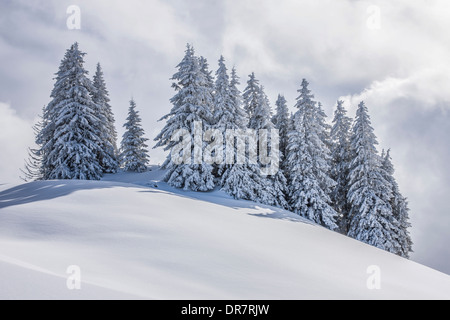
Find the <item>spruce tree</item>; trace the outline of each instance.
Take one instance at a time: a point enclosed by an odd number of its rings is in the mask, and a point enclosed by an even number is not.
[[[241,136],[237,135],[233,145],[233,164],[223,164],[219,172],[220,184],[223,191],[237,199],[257,200],[257,188],[261,183],[261,177],[255,166],[251,165],[248,161],[248,156],[246,153],[244,163],[237,163],[237,158],[234,154],[237,150],[236,145],[246,143]],[[237,86],[240,84],[235,68],[232,69],[231,78],[229,85],[230,101],[229,105],[230,109],[222,109],[218,103],[220,97],[223,97],[223,92],[227,89],[220,89],[224,84],[225,75],[226,71],[224,61],[219,61],[219,68],[216,75],[216,110],[215,115],[216,123],[216,127],[222,130],[236,130],[245,131],[248,120],[247,116],[241,106],[241,94]]]
[[[67,51],[56,75],[56,82],[51,94],[52,100],[44,110],[43,119],[44,126],[36,139],[37,143],[42,146],[40,153],[42,160],[42,173],[43,179],[101,179],[102,169],[97,156],[101,153],[101,134],[98,129],[99,118],[96,113],[99,107],[93,101],[91,97],[93,86],[87,76],[88,72],[83,68],[85,54],[78,49],[78,43],[74,43]]]
[[[93,80],[94,91],[92,93],[92,101],[100,107],[97,114],[100,120],[98,126],[101,133],[101,152],[99,155],[99,160],[105,173],[116,173],[119,165],[117,157],[118,153],[117,146],[117,133],[115,127],[115,120],[109,101],[110,101],[109,96],[104,79],[103,72],[99,62]]]
[[[279,144],[279,148],[281,156],[280,156],[282,167],[284,169],[284,164],[286,157],[286,149],[288,137],[288,133],[290,126],[290,116],[289,111],[287,106],[287,102],[284,96],[279,94],[276,103],[276,112],[272,119],[275,126],[275,128],[279,130],[279,137],[280,141]]]
[[[351,157],[350,150],[351,118],[345,115],[347,112],[343,105],[343,101],[337,101],[337,106],[334,114],[333,125],[331,129],[331,147],[332,165],[331,176],[336,182],[336,186],[331,194],[331,198],[336,210],[339,214],[338,223],[340,232],[347,235],[348,229],[348,217],[350,209],[350,205],[347,201],[349,168]]]
[[[249,79],[247,82],[247,86],[243,92],[243,107],[249,119],[253,118],[253,114],[255,110],[260,102],[260,86],[259,82],[256,78],[254,72],[249,75]],[[254,127],[253,123],[249,120],[249,128]]]
[[[280,168],[280,156],[279,151],[277,155],[272,154],[274,151],[269,149],[268,151],[271,155],[271,161],[277,161],[278,169],[275,174],[261,177],[261,185],[262,183],[257,201],[266,204],[276,206],[287,209],[289,208],[286,198],[287,190],[287,180],[283,172]],[[272,132],[276,129],[271,119],[272,117],[270,104],[267,95],[265,94],[264,87],[261,85],[259,89],[257,103],[254,108],[252,114],[249,118],[249,128],[258,131],[262,129]],[[268,146],[260,145],[259,147],[258,154],[261,155],[261,148],[268,148]],[[269,138],[267,142],[271,143],[271,138]],[[259,165],[262,166],[261,162]]]
[[[235,71],[233,68],[231,83],[226,69],[225,60],[222,55],[219,60],[219,67],[216,73],[215,91],[214,98],[214,123],[213,128],[218,130],[223,134],[225,134],[226,130],[240,130],[245,129],[246,121],[245,115],[240,105],[240,93],[236,86],[239,82]],[[235,164],[225,164],[225,161],[218,165],[217,176],[221,177],[225,170],[229,169]],[[223,144],[223,148],[218,152],[223,152],[226,147],[226,142],[224,139]]]
[[[235,69],[233,69],[231,83],[226,69],[225,60],[222,55],[219,60],[219,67],[216,73],[214,104],[215,108],[214,113],[214,127],[224,133],[228,129],[242,129],[246,127],[245,114],[240,105],[240,93],[236,86],[239,84]]]
[[[278,192],[281,187],[280,182],[285,176],[280,176],[268,177],[261,175],[260,168],[257,163],[258,157],[255,163],[251,163],[248,153],[246,151],[244,163],[225,164],[225,169],[221,177],[222,190],[238,199],[246,199],[270,205],[276,205],[282,207],[286,206],[283,193]],[[245,123],[249,119],[252,124],[248,126],[257,133],[261,129],[273,129],[273,125],[270,120],[270,106],[266,95],[261,87],[255,88],[253,102],[252,115],[248,114],[246,118],[238,107],[239,113],[234,111],[235,117],[230,119],[228,129],[240,130],[245,133]],[[230,84],[232,100],[236,107],[240,102],[240,93],[236,86],[239,82],[234,69],[232,70],[232,78]],[[235,143],[240,144],[246,143],[245,138],[237,134]],[[250,139],[248,149],[256,149],[255,142]],[[253,74],[250,76],[252,85],[259,85]],[[218,72],[217,81],[222,77]],[[220,91],[216,89],[216,98]],[[250,109],[246,108],[247,113]]]
[[[206,58],[202,56],[201,56],[198,58],[200,70],[204,75],[205,77],[206,85],[205,85],[210,91],[210,93],[213,97],[214,87],[214,78],[212,75],[212,71],[209,70],[209,66],[208,62]]]
[[[288,133],[287,158],[287,165],[289,174],[290,200],[291,207],[294,212],[326,227],[333,230],[337,228],[335,221],[336,211],[332,208],[329,193],[335,183],[329,176],[329,150],[321,138],[323,133],[318,114],[319,110],[308,87],[308,82],[303,79],[296,105],[298,109],[293,118],[293,129]]]
[[[25,181],[25,182],[38,180],[42,180],[43,178],[42,155],[41,157],[42,144],[35,138],[36,148],[28,148],[28,158],[25,162],[24,169],[21,169],[22,174],[21,179]],[[40,119],[33,127],[33,130],[36,137],[40,135],[40,133],[43,129],[45,127],[45,123],[43,117],[39,115]],[[45,107],[42,111],[44,112]]]
[[[393,216],[392,208],[390,204],[390,199],[392,199],[392,189],[389,182],[383,176],[383,171],[380,157],[375,146],[378,144],[371,123],[367,108],[362,101],[358,107],[354,124],[350,143],[352,158],[350,165],[349,180],[349,188],[347,199],[351,205],[348,236],[389,252],[396,253],[401,249],[397,237],[399,230],[399,223]]]
[[[252,107],[252,113],[248,115],[249,117],[249,121],[248,128],[256,130],[263,129],[270,130],[276,127],[271,120],[271,116],[272,117],[270,104],[267,96],[265,93],[264,88],[261,84],[257,92],[257,100],[256,98],[257,103]]]
[[[240,90],[238,89],[238,85],[240,85],[239,77],[237,74],[236,68],[234,67],[233,67],[231,72],[230,87],[230,93],[232,97],[233,103],[235,107],[239,113],[240,116],[238,117],[240,125],[239,127],[242,128],[246,127],[247,123],[246,115],[244,111],[243,109],[242,111],[242,96]]]
[[[130,103],[127,120],[124,126],[126,130],[121,143],[121,153],[120,157],[122,166],[125,171],[138,172],[143,172],[147,170],[149,159],[148,151],[146,142],[148,139],[144,137],[145,132],[144,131],[141,124],[141,119],[137,110],[135,101],[132,99]]]
[[[400,193],[399,187],[394,175],[394,168],[390,154],[390,149],[385,154],[383,149],[382,158],[382,167],[384,174],[384,178],[390,183],[392,191],[392,198],[390,199],[390,203],[392,210],[393,218],[397,220],[399,224],[399,232],[397,236],[398,242],[399,240],[401,250],[395,253],[398,255],[409,259],[409,253],[412,252],[412,245],[413,243],[408,230],[412,226],[409,222],[409,211],[407,199]]]
[[[326,121],[327,116],[322,107],[322,106],[321,102],[318,102],[317,105],[317,114],[316,112],[317,121],[320,127],[320,137],[322,141],[328,149],[329,150],[331,151],[332,147],[331,136],[331,127]],[[332,158],[330,157],[329,162],[330,160],[329,164],[331,168],[331,163]]]
[[[166,125],[154,140],[158,142],[154,147],[164,147],[164,150],[171,150],[181,142],[179,140],[173,139],[173,135],[179,130],[185,130],[188,134],[182,139],[189,139],[193,142],[191,145],[191,161],[180,163],[173,162],[172,151],[163,165],[167,170],[165,178],[169,185],[187,190],[200,191],[208,191],[214,188],[214,178],[212,173],[213,169],[212,165],[204,162],[196,163],[197,154],[198,150],[204,151],[206,145],[199,136],[195,136],[211,128],[213,120],[212,108],[213,104],[213,96],[210,83],[206,74],[205,67],[205,63],[201,64],[200,59],[194,55],[194,49],[188,44],[183,60],[177,66],[178,70],[171,79],[175,81],[172,86],[176,92],[175,96],[171,100],[173,106],[170,112],[159,120],[166,120]],[[201,123],[202,127],[196,134],[195,130],[195,123]]]

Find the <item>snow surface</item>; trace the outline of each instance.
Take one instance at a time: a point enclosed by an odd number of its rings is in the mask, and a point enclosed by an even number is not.
[[[450,276],[367,245],[313,224],[288,211],[247,201],[232,199],[220,190],[206,193],[187,192],[171,188],[160,180],[164,173],[156,168],[141,174],[125,173],[105,176],[104,181],[42,181],[13,186],[0,184],[0,299],[285,299],[450,299]],[[81,290],[69,290],[66,285],[67,269],[72,264],[81,268]],[[368,278],[367,267],[377,264],[381,271],[381,290],[368,290],[366,283]]]

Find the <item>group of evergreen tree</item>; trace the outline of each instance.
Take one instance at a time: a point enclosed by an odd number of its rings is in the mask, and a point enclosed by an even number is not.
[[[218,187],[237,199],[246,199],[290,210],[323,226],[403,257],[408,257],[413,248],[409,232],[409,210],[406,198],[402,196],[395,178],[389,150],[380,155],[376,148],[377,142],[364,101],[359,104],[354,122],[348,117],[342,101],[338,101],[332,125],[327,125],[325,112],[308,87],[309,83],[303,78],[295,104],[296,112],[291,115],[284,95],[277,95],[275,115],[271,110],[269,100],[254,73],[250,74],[242,94],[238,87],[240,83],[235,67],[230,74],[221,55],[214,78],[206,58],[195,55],[194,48],[188,45],[184,56],[172,78],[175,94],[170,101],[172,105],[171,111],[160,119],[167,122],[155,139],[157,147],[170,151],[162,167],[166,169],[165,181],[171,186],[196,191],[208,191]],[[147,169],[149,156],[140,117],[132,98],[119,151],[110,100],[101,67],[99,63],[92,81],[84,67],[84,53],[79,50],[77,42],[67,50],[57,73],[50,103],[43,109],[41,120],[35,127],[37,148],[31,149],[25,172],[26,179],[100,179],[103,173],[116,173],[119,167],[129,171],[142,172]],[[265,129],[271,132],[269,139],[279,137],[279,153],[274,155],[272,150],[258,150],[259,145],[248,145],[245,154],[234,153],[241,144],[256,142],[245,138],[248,129],[258,130]],[[250,150],[256,150],[259,160],[263,151],[279,162],[279,170],[268,175],[261,175],[261,163],[250,161]],[[225,161],[223,154],[229,142],[221,136],[228,130],[245,134],[233,136],[233,161]],[[189,155],[191,161],[177,162],[172,155],[181,152]],[[216,136],[203,137],[203,132],[219,132]],[[204,161],[206,157],[215,161]]]
[[[206,59],[195,55],[193,47],[188,45],[184,56],[172,78],[175,95],[171,100],[173,107],[161,120],[166,120],[165,126],[155,139],[157,147],[164,147],[169,153],[163,167],[167,169],[165,180],[174,187],[197,191],[207,191],[218,187],[237,199],[246,199],[290,210],[321,225],[390,252],[407,258],[412,250],[412,243],[409,235],[408,208],[406,199],[401,195],[393,174],[394,170],[389,151],[379,154],[376,148],[377,143],[366,107],[362,101],[358,107],[355,121],[348,117],[342,101],[338,101],[332,126],[328,125],[320,102],[315,101],[308,82],[303,78],[295,106],[296,112],[290,115],[285,97],[279,94],[276,104],[276,111],[274,116],[263,87],[252,72],[242,93],[238,90],[239,80],[234,67],[229,78],[224,58],[220,57],[214,82]],[[232,164],[222,161],[211,164],[194,161],[196,151],[204,154],[223,152],[223,150],[211,150],[207,143],[194,136],[209,129],[217,129],[223,134],[226,130],[267,129],[278,129],[280,138],[279,149],[280,170],[275,174],[266,176],[260,175],[259,164],[248,161],[249,152],[245,153],[246,161],[242,163],[236,161]],[[191,160],[180,163],[173,161],[172,152],[180,152],[183,139],[173,139],[176,130],[190,133],[182,138],[192,140],[190,154]],[[200,120],[203,126],[200,131],[195,126]],[[250,151],[255,146],[247,146]]]
[[[30,157],[25,167],[24,174],[26,180],[36,179],[40,180],[65,179],[99,180],[103,173],[115,173],[121,165],[127,170],[134,171],[145,171],[148,161],[148,155],[139,116],[134,101],[130,102],[129,116],[125,125],[126,129],[121,145],[121,151],[117,147],[117,135],[114,116],[110,104],[109,94],[107,90],[101,66],[97,64],[96,72],[92,81],[88,78],[88,72],[84,67],[84,59],[85,53],[79,50],[78,43],[74,43],[67,51],[56,74],[55,84],[51,94],[52,100],[43,110],[40,122],[35,127],[37,148],[30,149]]]

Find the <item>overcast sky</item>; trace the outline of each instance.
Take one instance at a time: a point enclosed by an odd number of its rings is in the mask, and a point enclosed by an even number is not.
[[[96,62],[102,63],[119,134],[123,134],[122,125],[125,120],[129,99],[134,96],[148,137],[152,140],[164,124],[156,121],[170,110],[169,100],[174,93],[169,79],[176,71],[175,67],[183,57],[186,43],[193,44],[197,54],[207,57],[211,70],[216,70],[218,57],[223,53],[229,70],[235,64],[244,89],[248,74],[254,71],[273,103],[278,93],[284,94],[292,110],[302,78],[306,78],[317,99],[322,102],[330,120],[337,99],[343,98],[353,118],[358,102],[365,99],[381,148],[390,148],[396,170],[396,176],[403,194],[408,197],[411,209],[412,234],[415,252],[411,259],[450,274],[450,207],[448,199],[450,192],[450,152],[448,140],[450,132],[450,1],[403,1],[309,0],[168,0],[125,1],[1,0],[0,8],[0,183],[16,182],[28,147],[33,143],[32,125],[49,99],[54,82],[53,77],[66,50],[75,41],[80,42],[80,49],[87,52],[86,66],[92,76]],[[81,29],[68,30],[66,8],[76,4],[81,10]],[[161,150],[151,150],[152,163],[160,163],[165,157]]]

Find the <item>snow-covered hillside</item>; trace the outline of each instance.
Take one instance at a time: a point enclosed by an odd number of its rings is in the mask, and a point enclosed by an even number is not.
[[[198,193],[176,190],[159,181],[163,173],[156,169],[139,175],[124,173],[106,176],[103,181],[56,181],[34,182],[16,186],[0,185],[0,299],[26,298],[99,299],[135,298],[154,299],[302,299],[306,298],[341,299],[419,299],[426,298],[450,299],[450,276],[361,243],[310,223],[287,211],[246,201],[234,200],[220,191]],[[81,269],[81,290],[67,289],[67,268],[74,265]],[[376,265],[380,268],[380,290],[367,288],[367,267]]]

